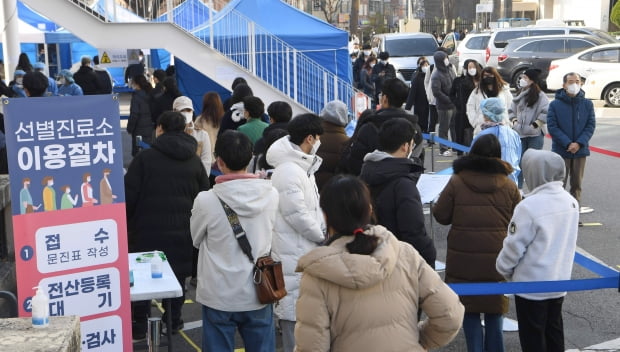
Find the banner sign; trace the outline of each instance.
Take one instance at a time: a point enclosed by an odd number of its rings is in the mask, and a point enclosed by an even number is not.
[[[98,51],[100,66],[105,67],[127,67],[129,64],[129,57],[127,49],[115,49],[110,48],[106,49],[98,49]]]
[[[113,95],[3,99],[7,148],[9,163],[19,308],[19,316],[26,317],[31,316],[31,300],[35,293],[34,286],[40,286],[49,296],[50,316],[77,315],[81,317],[82,351],[132,351],[127,236],[123,176],[123,162],[118,99]]]

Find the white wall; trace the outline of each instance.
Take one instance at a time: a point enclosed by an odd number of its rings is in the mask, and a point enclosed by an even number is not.
[[[610,0],[555,0],[554,3],[553,18],[561,20],[584,20],[586,25],[586,26],[601,29],[607,32],[609,24],[609,12]]]

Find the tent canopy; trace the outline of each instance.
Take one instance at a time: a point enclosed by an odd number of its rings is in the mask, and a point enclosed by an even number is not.
[[[48,32],[49,31],[55,31],[61,28],[50,20],[42,16],[36,12],[32,10],[27,6],[20,1],[17,1],[17,8],[20,19],[32,26],[40,30]]]
[[[174,8],[172,13],[173,21],[176,24],[189,31],[193,31],[196,27],[203,26],[209,20],[210,10],[208,6],[199,0],[186,0]],[[165,22],[169,21],[167,12],[153,21],[158,22]],[[210,12],[215,14],[215,10]]]

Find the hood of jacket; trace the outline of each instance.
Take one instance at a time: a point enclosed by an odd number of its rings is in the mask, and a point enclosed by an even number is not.
[[[567,103],[571,103],[571,100],[576,100],[585,99],[585,92],[581,89],[579,92],[575,97],[571,97],[567,94],[565,89],[561,89],[555,92],[555,99],[558,99]]]
[[[173,159],[180,160],[187,160],[196,155],[197,143],[196,139],[183,131],[178,132],[167,132],[157,137],[151,147],[159,151]]]
[[[374,152],[370,153],[365,156],[360,176],[370,187],[386,183],[396,178],[405,177],[409,177],[416,181],[415,173],[423,172],[423,168],[420,166],[415,164],[411,159],[405,158],[396,158],[385,152],[376,150]]]
[[[258,178],[248,178],[246,179],[237,179],[215,184],[213,188],[213,192],[236,212],[240,216],[249,218],[257,216],[267,208],[273,199],[270,194],[274,190],[270,181]]]
[[[345,246],[353,240],[353,236],[344,236],[334,241],[328,246],[318,247],[299,259],[296,271],[301,272],[306,272],[314,276],[349,289],[363,289],[374,286],[387,278],[394,271],[400,251],[399,242],[384,226],[377,225],[371,227],[365,231],[365,235],[373,235],[379,237],[379,243],[374,252],[369,255],[350,254]]]
[[[284,136],[273,143],[271,147],[267,151],[266,157],[267,163],[277,168],[278,166],[287,162],[291,162],[296,164],[304,170],[309,176],[315,173],[321,165],[322,160],[319,156],[306,154],[296,145],[290,142],[290,136]]]
[[[447,72],[448,68],[444,63],[444,61],[448,56],[445,52],[441,51],[436,51],[433,55],[435,66],[438,69],[443,72]]]
[[[454,174],[461,174],[468,171],[476,173],[488,174],[488,177],[462,177],[463,182],[471,189],[480,193],[493,193],[499,188],[503,188],[506,182],[512,182],[506,176],[512,173],[513,169],[511,165],[504,161],[498,158],[483,157],[472,155],[468,155],[454,161],[453,166]]]
[[[530,189],[532,190],[544,184],[555,181],[563,181],[565,174],[565,162],[559,154],[550,151],[533,149],[529,148],[524,154],[522,160],[522,167],[525,181]]]

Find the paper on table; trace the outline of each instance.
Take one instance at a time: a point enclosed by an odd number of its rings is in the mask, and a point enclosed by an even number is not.
[[[422,174],[420,178],[417,183],[417,187],[420,194],[422,203],[424,204],[429,203],[437,198],[441,192],[446,186],[450,179],[451,175],[426,174]]]

